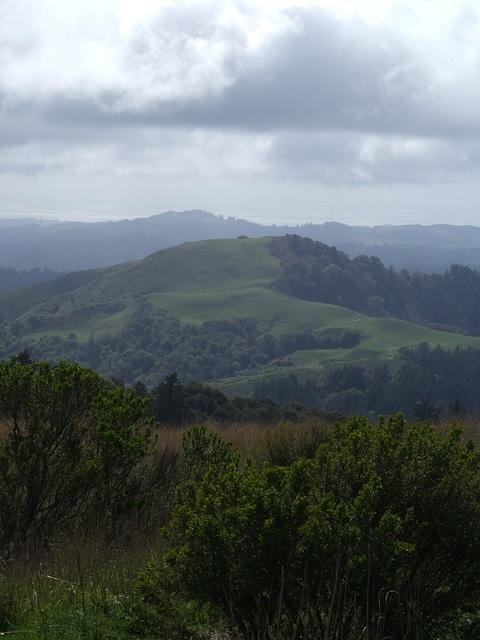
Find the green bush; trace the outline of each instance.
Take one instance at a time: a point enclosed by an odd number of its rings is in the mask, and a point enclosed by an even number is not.
[[[0,363],[0,421],[7,435],[0,443],[0,551],[10,554],[13,548],[26,545],[37,547],[81,524],[82,533],[98,526],[109,535],[115,531],[125,514],[135,506],[141,481],[136,472],[139,462],[144,456],[148,435],[145,425],[146,400],[131,391],[110,385],[96,373],[78,365],[62,362],[55,366],[42,362],[25,362],[15,359]]]
[[[462,613],[476,609],[480,587],[480,565],[479,452],[472,444],[462,445],[458,429],[443,437],[429,426],[411,426],[398,417],[374,424],[357,417],[337,426],[328,441],[320,446],[314,460],[299,459],[289,465],[280,467],[266,465],[258,471],[249,465],[242,467],[228,445],[197,427],[186,439],[187,445],[195,440],[194,456],[187,446],[185,457],[193,476],[181,484],[168,533],[170,548],[167,562],[185,594],[220,607],[232,625],[255,637],[262,631],[275,638],[366,637],[418,638],[427,635]]]

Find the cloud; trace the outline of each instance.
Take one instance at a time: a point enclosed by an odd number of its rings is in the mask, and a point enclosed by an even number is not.
[[[326,1],[175,0],[87,0],[76,6],[56,0],[0,0],[0,173],[38,175],[50,173],[181,176],[252,177],[317,182],[329,185],[419,184],[471,181],[480,175],[480,87],[480,5],[476,2],[450,0],[426,1]]]
[[[480,139],[467,140],[460,143],[447,139],[427,137],[423,138],[397,135],[366,135],[349,132],[287,133],[276,136],[269,148],[268,164],[273,167],[278,179],[293,178],[303,181],[310,180],[333,185],[343,185],[349,183],[356,185],[404,183],[427,184],[437,182],[458,182],[475,180],[480,174]]]
[[[162,125],[233,127],[269,130],[279,128],[346,129],[428,135],[449,132],[466,135],[479,132],[480,89],[475,81],[480,62],[479,13],[472,5],[449,2],[449,28],[430,13],[420,12],[423,29],[416,26],[416,13],[392,11],[382,23],[370,23],[357,17],[340,18],[322,5],[263,9],[250,2],[199,2],[151,3],[134,18],[131,2],[87,1],[76,11],[57,0],[3,0],[0,33],[1,90],[6,111],[30,105],[49,117],[80,123],[89,120],[115,124],[144,123]],[[431,4],[419,1],[420,8]]]
[[[220,131],[152,129],[143,128],[139,130],[120,130],[113,140],[108,136],[95,136],[95,129],[91,130],[84,140],[73,139],[67,144],[63,141],[32,141],[5,146],[0,156],[0,174],[22,174],[40,176],[45,173],[72,174],[85,177],[94,174],[108,174],[123,178],[130,176],[174,177],[179,175],[200,177],[225,176],[256,176],[268,173],[267,161],[272,143],[271,136],[264,134],[245,135],[238,133],[224,133]]]
[[[2,69],[0,84],[7,106],[31,102],[41,104],[55,99],[91,101],[92,106],[111,112],[126,112],[137,113],[169,102],[190,100],[218,94],[235,81],[250,57],[257,55],[273,36],[290,22],[284,17],[263,16],[250,5],[243,10],[233,2],[160,2],[139,4],[135,12],[135,2],[123,0],[85,1],[75,9],[57,0],[2,0],[0,7],[2,18],[0,29],[0,58]]]

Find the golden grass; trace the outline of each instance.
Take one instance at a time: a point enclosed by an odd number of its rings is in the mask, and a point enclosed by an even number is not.
[[[208,429],[216,433],[225,441],[231,444],[243,462],[248,461],[258,466],[267,460],[274,463],[287,463],[295,457],[303,455],[312,456],[321,442],[325,441],[326,435],[332,425],[326,420],[317,418],[304,420],[300,423],[284,421],[272,424],[267,424],[259,422],[243,423],[220,423],[212,421],[202,422]],[[168,449],[179,452],[181,448],[183,435],[193,425],[187,425],[183,427],[174,427],[166,425],[158,425],[154,432],[153,452]]]
[[[4,423],[0,421],[0,440],[6,438],[9,432],[9,430],[8,426]]]

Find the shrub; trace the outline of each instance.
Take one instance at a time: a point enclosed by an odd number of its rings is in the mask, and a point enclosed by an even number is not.
[[[179,489],[168,536],[170,545],[168,563],[186,595],[220,607],[232,625],[255,637],[269,629],[271,637],[308,638],[329,637],[410,638],[425,637],[476,607],[480,588],[480,564],[479,453],[472,444],[462,445],[457,429],[444,438],[428,425],[412,426],[399,417],[373,424],[358,417],[337,425],[328,441],[321,445],[314,460],[299,459],[285,466],[242,467],[230,448],[216,437],[198,428],[185,437],[187,445],[193,441],[201,444],[185,451],[193,474]]]
[[[145,450],[147,435],[144,428],[145,400],[123,388],[112,386],[92,371],[77,365],[61,362],[56,366],[41,362],[23,362],[14,359],[0,363],[0,421],[8,433],[0,445],[0,546],[5,551],[24,544],[38,546],[82,522],[84,532],[89,527],[100,526],[107,532],[113,532],[124,514],[133,507],[139,480],[135,476],[135,469]]]

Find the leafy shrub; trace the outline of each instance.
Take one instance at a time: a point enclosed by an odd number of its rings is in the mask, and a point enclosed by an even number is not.
[[[84,533],[88,527],[101,526],[106,532],[113,533],[124,515],[135,506],[140,481],[135,472],[145,452],[147,433],[144,428],[145,422],[146,401],[130,391],[110,385],[96,373],[81,366],[62,362],[55,366],[42,362],[23,362],[13,359],[0,364],[0,421],[8,433],[0,446],[0,546],[4,550],[23,544],[38,546],[82,521]]]
[[[167,562],[186,595],[220,607],[231,624],[256,638],[263,628],[276,638],[360,637],[363,633],[372,638],[423,638],[453,618],[476,608],[480,589],[480,563],[479,452],[472,444],[461,445],[459,432],[454,430],[445,438],[428,426],[410,426],[400,417],[373,424],[357,417],[338,425],[313,460],[299,459],[285,466],[242,467],[230,447],[198,427],[186,437],[185,459],[193,474],[180,487],[168,535],[170,546]]]

